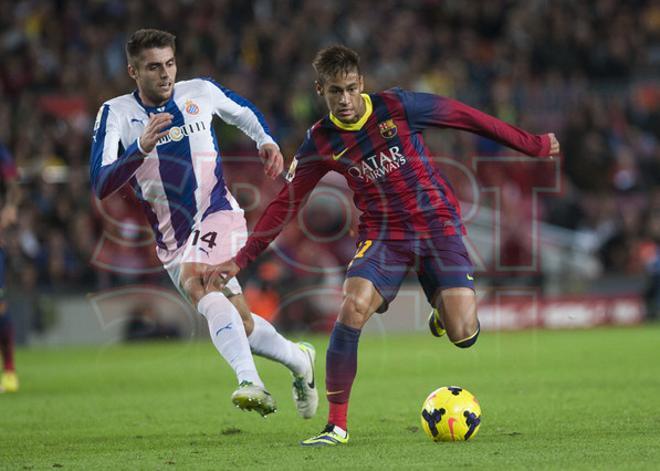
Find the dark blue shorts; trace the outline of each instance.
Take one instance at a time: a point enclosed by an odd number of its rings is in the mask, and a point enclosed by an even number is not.
[[[348,268],[346,277],[360,277],[371,281],[384,299],[384,304],[376,311],[381,313],[386,311],[390,303],[395,297],[403,281],[411,269],[415,271],[428,300],[431,305],[438,290],[457,287],[467,287],[474,290],[473,267],[461,236],[442,236],[431,239],[394,241],[390,240],[369,240],[359,242],[356,254]]]

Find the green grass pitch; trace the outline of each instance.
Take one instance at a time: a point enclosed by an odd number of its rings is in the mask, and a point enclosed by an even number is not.
[[[228,398],[236,385],[232,374],[208,341],[83,348],[18,350],[17,359],[21,382],[20,393],[0,395],[0,469],[412,469],[448,468],[501,469],[657,469],[660,465],[660,328],[650,326],[637,328],[606,328],[582,331],[532,331],[513,333],[483,333],[475,348],[463,351],[423,333],[363,336],[360,347],[358,377],[354,387],[349,415],[350,443],[342,448],[304,449],[297,442],[318,432],[324,425],[328,406],[323,398],[316,418],[307,421],[297,418],[291,397],[289,373],[282,367],[260,358],[257,363],[263,378],[278,402],[280,411],[266,419],[233,408]],[[432,443],[421,430],[419,414],[423,398],[437,387],[453,384],[463,386],[479,397],[483,412],[482,428],[474,441],[458,443]],[[324,355],[327,336],[311,338],[318,350],[318,385],[323,387]]]

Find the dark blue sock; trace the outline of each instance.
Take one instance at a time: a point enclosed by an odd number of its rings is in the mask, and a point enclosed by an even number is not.
[[[357,372],[357,358],[358,344],[361,330],[353,328],[339,322],[336,322],[330,337],[326,358],[326,393],[329,404],[329,417],[328,422],[337,425],[346,430],[347,409],[351,388]]]

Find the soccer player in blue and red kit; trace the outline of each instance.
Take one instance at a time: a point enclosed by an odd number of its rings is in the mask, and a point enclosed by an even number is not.
[[[344,176],[354,194],[354,202],[361,212],[357,253],[348,268],[343,289],[343,302],[330,338],[326,359],[326,395],[329,402],[328,424],[320,434],[302,442],[306,446],[329,446],[348,443],[347,412],[350,391],[356,374],[358,342],[362,328],[374,312],[385,312],[410,268],[414,269],[430,303],[434,308],[428,323],[435,336],[446,334],[455,345],[466,349],[474,344],[479,334],[472,265],[462,239],[465,233],[458,201],[448,181],[430,162],[430,154],[421,132],[428,127],[461,129],[489,138],[528,155],[543,157],[559,153],[559,144],[553,134],[533,135],[454,100],[430,94],[393,89],[378,93],[363,94],[363,82],[357,52],[342,46],[332,46],[319,52],[313,64],[317,74],[316,90],[325,100],[330,113],[312,126],[294,158],[286,178],[289,182],[264,212],[245,245],[233,259],[219,265],[205,275],[207,283],[220,283],[231,278],[259,255],[295,215],[307,196],[326,173],[336,171]]]
[[[12,320],[5,297],[6,255],[3,248],[4,240],[4,230],[16,222],[17,210],[21,195],[17,180],[18,174],[15,164],[8,149],[0,143],[0,192],[4,197],[2,208],[0,212],[0,343],[0,351],[3,362],[3,371],[0,377],[0,392],[17,392],[19,387],[18,378],[15,371],[14,358],[14,330]]]

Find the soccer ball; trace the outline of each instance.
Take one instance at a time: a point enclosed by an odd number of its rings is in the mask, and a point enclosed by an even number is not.
[[[454,386],[442,387],[434,391],[425,399],[421,413],[421,421],[422,427],[430,439],[434,441],[461,441],[473,438],[479,430],[481,421],[481,408],[475,396],[465,389]]]

